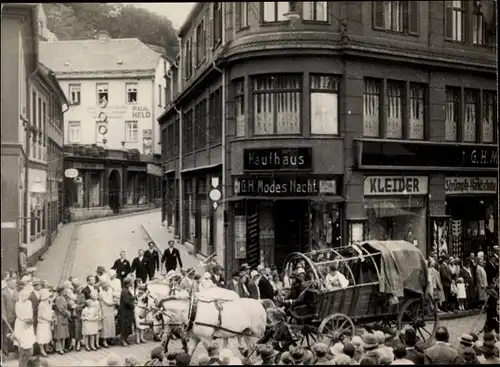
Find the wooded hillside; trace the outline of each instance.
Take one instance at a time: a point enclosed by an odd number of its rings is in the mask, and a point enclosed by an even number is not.
[[[98,31],[103,30],[108,31],[112,38],[137,38],[146,43],[164,47],[169,57],[175,58],[178,52],[178,44],[176,32],[170,20],[165,17],[152,13],[147,10],[130,5],[98,3],[48,3],[43,5],[47,18],[47,27],[61,40],[70,40],[93,39]]]

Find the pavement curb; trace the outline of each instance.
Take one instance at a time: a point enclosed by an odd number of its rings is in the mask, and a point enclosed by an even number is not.
[[[75,225],[90,224],[88,223],[100,222],[109,220],[118,219],[131,216],[138,215],[148,214],[155,211],[161,211],[161,208],[152,208],[154,209],[141,210],[133,212],[107,216],[99,218],[95,218],[78,221],[74,221],[69,223],[74,223]]]
[[[481,310],[472,310],[468,311],[461,311],[454,313],[455,312],[450,312],[442,314],[438,314],[439,320],[450,320],[457,319],[465,317],[479,316],[481,312]]]

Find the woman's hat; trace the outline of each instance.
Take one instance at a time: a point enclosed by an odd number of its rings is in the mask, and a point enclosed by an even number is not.
[[[31,282],[31,278],[28,276],[26,275],[22,277],[20,281],[22,283],[27,283]]]
[[[354,336],[353,336],[350,342],[352,344],[356,347],[360,347],[362,343],[362,340],[360,336],[356,335]]]
[[[328,346],[324,343],[315,343],[312,347],[312,351],[316,353],[324,353],[324,354],[328,353]]]
[[[470,346],[472,347],[474,345],[474,341],[472,336],[469,334],[462,334],[458,339],[460,343],[461,343],[465,345]]]
[[[384,344],[386,340],[386,337],[383,331],[378,330],[376,331],[375,331],[373,335],[374,335],[379,345],[382,344]]]
[[[254,270],[253,269],[250,273],[250,277],[252,278],[259,275],[258,271]]]
[[[102,273],[106,272],[106,269],[102,266],[98,266],[96,270],[96,272],[100,272]]]
[[[330,346],[330,351],[333,356],[337,356],[343,354],[344,345],[340,342],[336,342],[331,348]]]
[[[360,345],[364,348],[373,348],[377,346],[379,344],[377,339],[375,335],[370,333],[364,333],[361,337],[362,341],[362,345]]]

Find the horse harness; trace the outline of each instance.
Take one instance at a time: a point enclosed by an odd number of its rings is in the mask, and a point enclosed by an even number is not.
[[[253,333],[247,333],[239,332],[223,327],[222,326],[222,319],[223,303],[229,301],[219,300],[201,300],[196,297],[192,297],[190,304],[190,310],[188,320],[188,324],[186,330],[187,332],[191,331],[194,325],[196,325],[213,328],[214,330],[214,335],[218,331],[222,331],[243,336],[253,336]],[[198,302],[207,303],[214,303],[215,308],[218,312],[218,318],[217,325],[214,325],[201,322],[197,322],[196,319],[198,308]]]

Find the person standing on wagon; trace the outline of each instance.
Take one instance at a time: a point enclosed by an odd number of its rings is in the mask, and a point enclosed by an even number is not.
[[[166,273],[167,273],[172,270],[176,270],[177,266],[177,264],[181,270],[183,266],[179,251],[178,249],[174,247],[175,243],[173,240],[168,241],[168,247],[165,251],[160,262],[164,264]]]

